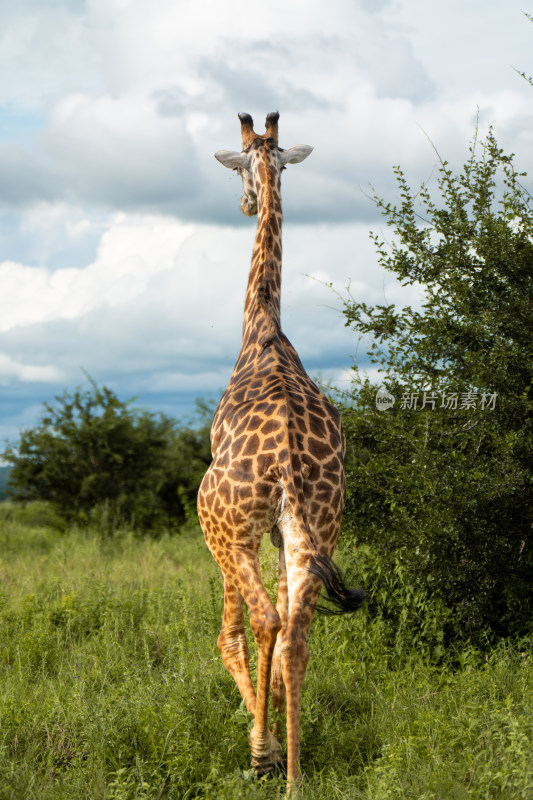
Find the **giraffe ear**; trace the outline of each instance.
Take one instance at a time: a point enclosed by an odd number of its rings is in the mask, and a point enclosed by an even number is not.
[[[215,153],[215,158],[226,167],[232,169],[236,169],[243,168],[248,169],[250,164],[250,159],[248,154],[233,151],[221,150]]]
[[[279,153],[282,166],[284,166],[288,163],[300,163],[308,157],[312,151],[314,147],[306,145],[296,145],[286,150],[283,150]]]

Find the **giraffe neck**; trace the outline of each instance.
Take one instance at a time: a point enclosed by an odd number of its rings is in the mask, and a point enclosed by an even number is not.
[[[258,223],[246,296],[243,327],[243,343],[251,343],[262,337],[275,333],[280,327],[281,257],[281,229],[282,219],[279,171],[271,161],[271,153],[265,146],[259,154],[255,177],[258,201]]]

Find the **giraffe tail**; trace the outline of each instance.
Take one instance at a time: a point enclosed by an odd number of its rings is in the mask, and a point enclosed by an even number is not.
[[[321,613],[329,615],[337,615],[345,613],[353,613],[360,609],[366,597],[366,593],[362,590],[356,589],[349,589],[345,584],[341,571],[332,560],[316,553],[312,559],[311,564],[308,569],[321,580],[326,591],[327,599],[331,605],[315,604],[314,609]]]
[[[293,517],[309,547],[312,554],[308,568],[309,571],[320,579],[326,592],[328,604],[314,604],[312,608],[321,613],[331,615],[337,615],[356,612],[363,604],[367,594],[362,590],[348,588],[338,566],[328,557],[320,554],[310,534],[301,484],[301,476],[297,475],[289,468],[285,472],[283,484],[292,510]]]
[[[319,553],[310,529],[303,487],[303,480],[309,476],[311,465],[300,457],[295,464],[291,459],[282,465],[279,473],[285,498],[292,512],[292,517],[309,549],[311,555],[307,568],[315,576],[321,580],[327,596],[327,605],[320,603],[311,604],[315,610],[323,614],[335,615],[340,614],[352,614],[363,606],[367,593],[360,589],[349,589],[345,582],[341,571],[332,559]],[[291,442],[289,433],[288,450],[295,450],[295,443]]]

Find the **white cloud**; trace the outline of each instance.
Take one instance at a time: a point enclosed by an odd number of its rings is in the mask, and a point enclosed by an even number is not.
[[[469,0],[468,5],[462,0],[449,0],[445,3],[429,3],[425,0],[403,0],[391,4],[384,10],[383,17],[386,23],[411,42],[416,57],[424,64],[431,79],[438,83],[440,99],[456,99],[460,95],[487,90],[498,93],[505,88],[514,87],[518,93],[527,86],[521,87],[520,80],[512,73],[512,66],[527,71],[531,66],[531,48],[533,29],[523,15],[528,10],[522,0],[508,0],[504,3],[494,0]]]
[[[428,86],[423,69],[414,57],[409,43],[389,34],[380,17],[347,0],[337,3],[343,22],[317,1],[287,4],[277,0],[266,14],[253,12],[244,0],[233,3],[231,15],[223,5],[192,3],[176,3],[170,0],[102,3],[90,1],[84,15],[60,6],[57,22],[65,31],[69,44],[57,49],[54,59],[58,92],[46,94],[44,131],[28,142],[0,146],[0,162],[5,165],[4,202],[26,204],[39,198],[113,207],[172,211],[197,221],[228,219],[211,160],[212,152],[239,140],[236,112],[244,109],[263,115],[278,106],[283,114],[283,140],[292,144],[311,131],[328,156],[314,168],[340,184],[338,193],[333,184],[322,208],[299,203],[319,217],[334,201],[335,194],[347,195],[355,210],[352,187],[367,157],[368,142],[376,139],[375,131],[359,124],[360,119],[374,120],[377,95],[414,99],[425,94]],[[33,13],[21,14],[16,20],[20,30],[10,41],[14,56],[28,64],[18,81],[30,82],[42,66],[42,46],[33,48],[33,27],[44,15],[33,7]],[[339,149],[334,130],[343,131],[350,146],[348,158],[337,169],[332,154]],[[76,67],[79,57],[83,65],[91,65],[98,78],[90,84]],[[360,148],[351,134],[369,131]],[[86,34],[72,31],[75,22]],[[17,162],[16,175],[7,167]],[[76,41],[80,46],[79,54],[72,48]]]
[[[26,364],[18,363],[9,356],[4,354],[0,354],[0,385],[6,385],[14,378],[25,383],[56,383],[64,378],[62,371],[51,365],[44,365]]]
[[[112,216],[98,246],[96,259],[85,267],[53,270],[8,262],[0,265],[0,280],[4,288],[0,310],[0,347],[7,357],[5,370],[16,380],[62,380],[71,385],[79,381],[81,366],[100,380],[128,381],[153,393],[217,391],[226,384],[239,351],[245,290],[255,229],[254,221],[242,229],[187,225],[161,215],[121,214]],[[382,302],[386,293],[397,292],[390,277],[377,267],[365,225],[341,225],[334,227],[288,226],[285,235],[282,305],[282,324],[312,375],[318,371],[341,372],[349,367],[357,344],[353,333],[345,328],[339,298],[327,285],[332,284],[341,295],[352,277],[352,293],[369,302]],[[44,365],[55,364],[58,373],[47,372]],[[34,370],[35,363],[43,365],[41,373]]]
[[[362,219],[374,213],[359,191],[370,183],[391,191],[390,166],[398,162],[426,178],[435,159],[417,125],[426,129],[446,158],[465,151],[477,106],[504,130],[511,150],[520,135],[526,158],[533,156],[532,143],[521,131],[532,129],[533,115],[524,101],[529,87],[509,70],[508,89],[477,83],[467,72],[442,86],[433,78],[431,55],[424,43],[424,35],[437,49],[449,48],[463,14],[454,0],[454,12],[416,4],[424,18],[439,18],[439,28],[422,28],[406,2],[381,4],[336,0],[333,10],[319,1],[270,4],[268,14],[255,12],[245,0],[234,2],[230,14],[224,4],[142,0],[106,2],[93,0],[85,6],[58,4],[54,9],[26,3],[19,15],[13,14],[14,32],[4,34],[12,60],[25,65],[20,74],[12,73],[13,97],[30,89],[38,72],[46,82],[55,79],[56,91],[34,93],[45,114],[42,133],[18,142],[0,143],[0,165],[3,176],[0,203],[23,206],[40,200],[115,209],[173,213],[183,219],[230,224],[237,218],[228,212],[226,183],[211,161],[214,150],[239,146],[237,111],[246,109],[256,116],[259,129],[268,110],[281,109],[281,141],[287,146],[307,140],[316,147],[312,162],[297,183],[286,182],[285,205],[305,220]],[[66,39],[45,66],[45,38],[35,45],[36,30],[41,22],[45,31],[56,25]],[[473,63],[476,80],[480,75],[476,60],[480,48],[459,37],[452,62]],[[493,2],[483,6],[483,27],[487,18],[499,23],[506,13]],[[502,36],[494,30],[492,41],[496,44]],[[468,15],[463,27],[475,24]]]
[[[25,109],[41,109],[66,91],[71,91],[75,84],[89,91],[94,91],[103,86],[98,77],[101,73],[99,56],[87,34],[87,30],[83,23],[83,7],[81,2],[44,2],[40,0],[20,0],[16,4],[2,3],[2,25],[0,29],[0,70],[3,78],[0,87],[0,105],[13,106]]]
[[[517,153],[517,165],[524,169],[533,157],[531,88],[510,70],[510,65],[533,72],[530,55],[533,32],[516,1],[480,0],[435,5],[422,0],[272,1],[267,14],[244,0],[230,4],[176,0],[24,0],[6,7],[0,37],[0,156],[2,221],[0,279],[0,379],[15,398],[23,395],[35,407],[32,385],[60,390],[80,381],[80,366],[130,395],[138,390],[175,396],[224,388],[239,348],[244,294],[254,232],[254,221],[244,220],[238,208],[242,182],[213,161],[215,150],[239,147],[238,110],[251,112],[260,131],[267,112],[279,108],[281,146],[305,142],[316,147],[310,160],[283,173],[285,225],[282,324],[311,372],[344,377],[357,347],[363,363],[365,348],[344,325],[339,299],[324,284],[331,283],[341,294],[350,280],[354,297],[369,302],[420,303],[418,287],[402,290],[379,266],[366,229],[381,227],[374,204],[365,197],[371,182],[380,196],[394,200],[396,193],[391,167],[401,163],[412,186],[428,179],[438,160],[420,128],[427,132],[444,158],[458,167],[465,158],[479,106],[482,130],[492,121],[501,146]]]
[[[89,213],[88,209],[63,202],[54,203],[41,201],[30,206],[19,218],[16,233],[11,235],[9,242],[13,252],[10,260],[48,267],[51,270],[64,265],[74,267],[87,262],[90,254],[94,253],[97,245],[105,229],[107,219],[100,214]]]
[[[57,164],[60,171],[58,183],[68,187],[68,191],[86,200],[122,208],[166,206],[177,197],[189,200],[198,192],[197,182],[196,155],[183,118],[171,117],[162,119],[151,100],[138,94],[116,97],[105,95],[94,97],[82,94],[64,96],[52,109],[45,138],[46,152]]]
[[[68,268],[54,270],[44,267],[32,267],[11,262],[0,263],[0,280],[3,290],[0,300],[0,331],[8,331],[15,327],[55,320],[78,318],[101,306],[112,308],[118,305],[126,305],[143,292],[153,275],[172,268],[174,255],[192,231],[193,227],[170,219],[147,216],[118,214],[102,237],[95,262],[82,269]],[[32,212],[26,226],[32,228],[37,224]],[[48,216],[53,216],[53,209],[47,208]],[[82,231],[87,223],[79,222]],[[72,236],[72,226],[67,224]]]
[[[278,41],[287,55],[282,66],[287,72],[287,62],[300,41],[315,34],[325,37],[338,37],[340,31],[358,41],[380,36],[381,22],[352,0],[335,0],[335,12],[318,0],[293,0],[290,4],[280,0],[271,0],[267,11],[251,6],[247,0],[233,0],[231,7],[218,3],[199,3],[192,0],[161,0],[156,4],[146,0],[124,3],[109,3],[102,0],[92,0],[88,4],[87,24],[101,30],[98,46],[104,59],[104,68],[113,92],[128,92],[132,87],[143,88],[165,83],[171,77],[176,78],[183,89],[191,95],[202,93],[203,85],[197,82],[197,64],[202,58],[218,54],[225,55],[230,68],[237,64],[245,70],[251,67],[259,72],[277,73],[276,61],[266,61],[265,45]],[[298,62],[296,53],[292,59],[293,68]]]

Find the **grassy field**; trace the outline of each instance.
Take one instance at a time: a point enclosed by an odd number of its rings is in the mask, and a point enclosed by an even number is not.
[[[127,532],[107,542],[94,531],[57,532],[46,520],[46,509],[34,507],[21,512],[6,503],[0,506],[0,800],[105,800],[201,798],[273,798],[284,796],[281,779],[257,779],[249,768],[248,733],[250,723],[234,684],[222,665],[216,646],[222,608],[222,589],[218,571],[196,527],[160,540],[140,539]],[[366,800],[461,800],[465,798],[533,799],[533,648],[531,642],[505,643],[488,654],[467,650],[455,654],[448,664],[433,665],[423,653],[412,652],[400,660],[386,645],[381,622],[368,620],[363,613],[355,618],[315,618],[310,637],[311,656],[302,699],[302,766],[305,776],[302,798]],[[273,588],[273,567],[265,565],[266,582]],[[265,561],[273,554],[265,547]]]

